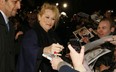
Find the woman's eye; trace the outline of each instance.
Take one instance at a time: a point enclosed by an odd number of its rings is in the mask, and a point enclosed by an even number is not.
[[[13,1],[13,4],[16,4],[17,2],[18,1]]]
[[[51,20],[56,20],[54,18]]]
[[[49,17],[45,17],[48,18],[49,20]]]

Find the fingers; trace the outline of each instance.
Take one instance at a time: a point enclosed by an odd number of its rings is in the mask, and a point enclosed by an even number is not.
[[[110,38],[105,39],[105,41],[116,41],[116,36],[113,36]]]
[[[105,39],[106,42],[109,41],[107,42],[112,41],[114,40],[113,37],[111,38]]]
[[[68,47],[70,51],[74,51],[74,49],[71,45],[70,43],[68,46]]]
[[[58,64],[63,61],[60,57],[54,57],[50,62],[53,69],[57,70]]]
[[[116,45],[116,35],[114,36],[112,36],[112,38],[105,39],[105,42],[109,42],[115,45]]]
[[[54,52],[58,53],[62,51],[64,48],[63,46],[58,43],[57,44],[53,43],[50,48],[51,48],[51,53],[54,54]]]
[[[113,36],[112,39],[114,41],[116,41],[116,36]]]
[[[55,44],[57,48],[64,49],[64,47],[58,43],[56,44]]]
[[[116,45],[116,41],[111,41],[110,43],[114,44],[115,45]]]
[[[75,50],[69,43],[68,47],[71,52],[74,52]],[[84,54],[84,48],[86,47],[82,46],[81,45],[81,49],[80,53]]]
[[[82,46],[81,45],[81,49],[80,54],[81,52],[84,56],[84,48],[86,47]]]
[[[53,47],[59,48],[60,49],[64,49],[64,47],[58,43],[57,44],[53,43],[52,46]]]

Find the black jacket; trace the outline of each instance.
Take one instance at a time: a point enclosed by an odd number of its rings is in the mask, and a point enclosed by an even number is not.
[[[52,68],[49,60],[43,57],[42,58],[43,48],[52,44],[53,43],[59,42],[58,41],[57,37],[51,29],[49,32],[45,32],[43,28],[40,26],[38,22],[36,22],[32,28],[33,29],[31,29],[28,31],[26,33],[23,38],[22,42],[21,49],[19,57],[19,59],[17,67],[17,72],[38,72],[38,69],[41,69],[41,72],[54,72],[54,70]]]
[[[14,32],[12,24],[10,22],[10,30],[9,32],[5,23],[5,21],[0,11],[0,72],[14,72],[15,67],[14,64],[15,63],[14,58]]]

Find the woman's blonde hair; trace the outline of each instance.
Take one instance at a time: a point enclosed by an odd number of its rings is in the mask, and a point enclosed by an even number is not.
[[[53,5],[54,4],[44,3],[41,8],[41,9],[38,14],[39,17],[39,15],[42,16],[43,15],[46,9],[48,9],[52,10],[55,14],[55,25],[56,25],[59,19],[59,8],[58,10],[57,6]]]

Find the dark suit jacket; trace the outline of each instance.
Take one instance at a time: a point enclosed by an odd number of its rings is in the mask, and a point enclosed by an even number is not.
[[[1,13],[0,14],[0,72],[14,72],[15,67],[14,66],[14,61],[15,63],[14,58],[14,31],[12,26],[10,23],[10,31],[7,30],[7,25],[6,27],[5,21]]]

